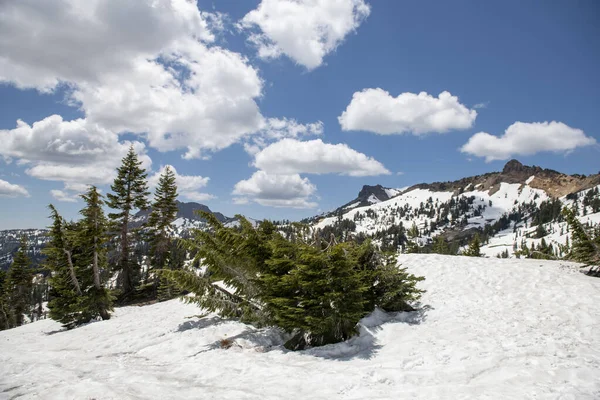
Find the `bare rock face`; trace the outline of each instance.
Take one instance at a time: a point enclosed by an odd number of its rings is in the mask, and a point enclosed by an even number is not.
[[[384,186],[378,185],[373,186],[369,185],[364,185],[358,195],[357,200],[363,202],[367,202],[371,195],[375,195],[374,196],[381,201],[388,200],[390,198],[385,190]]]
[[[511,159],[504,167],[502,173],[505,174],[515,173],[526,172],[526,169],[531,168],[525,166],[517,160],[515,159]]]

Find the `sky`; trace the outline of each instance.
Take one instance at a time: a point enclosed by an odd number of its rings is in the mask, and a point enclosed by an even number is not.
[[[242,214],[255,218],[296,220],[330,210],[353,199],[364,184],[399,188],[422,182],[445,181],[499,170],[511,159],[568,173],[592,174],[600,171],[599,121],[600,5],[596,0],[523,1],[483,2],[479,1],[313,0],[208,1],[168,0],[24,0],[0,3],[0,229],[39,228],[49,224],[47,204],[53,203],[66,218],[76,218],[82,203],[78,196],[91,184],[107,193],[123,156],[132,145],[147,171],[152,189],[167,164],[176,170],[180,201],[198,201],[226,215]]]

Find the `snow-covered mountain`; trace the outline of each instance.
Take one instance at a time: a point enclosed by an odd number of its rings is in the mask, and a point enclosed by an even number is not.
[[[24,235],[28,238],[29,248],[27,254],[34,264],[39,263],[44,257],[41,252],[41,250],[48,241],[47,230],[43,229],[15,229],[11,230],[0,230],[0,270],[6,270],[11,265],[14,255],[18,249],[21,237]]]
[[[541,260],[507,260],[415,254],[400,255],[399,262],[411,272],[426,278],[419,286],[427,291],[421,299],[421,310],[410,313],[388,314],[377,311],[360,321],[360,335],[346,342],[292,353],[283,348],[281,333],[272,329],[259,329],[213,315],[199,316],[203,310],[176,300],[140,307],[117,308],[110,320],[91,323],[70,331],[61,330],[59,323],[48,319],[0,332],[0,399],[279,399],[296,398],[319,399],[567,399],[591,400],[600,398],[600,354],[597,341],[600,328],[600,280],[583,275],[571,263]]]
[[[561,206],[577,204],[580,221],[595,224],[600,222],[600,175],[568,175],[552,170],[526,166],[514,159],[507,163],[502,171],[464,178],[453,182],[439,182],[415,185],[394,193],[387,193],[382,186],[364,186],[356,199],[328,214],[315,217],[310,221],[318,228],[334,227],[344,221],[352,221],[353,233],[378,238],[383,244],[394,239],[399,246],[405,243],[405,237],[398,239],[398,226],[408,231],[413,225],[417,227],[419,235],[414,239],[421,247],[432,243],[433,238],[442,235],[446,240],[462,246],[477,232],[490,239],[484,248],[484,255],[493,256],[508,252],[507,256],[511,256],[524,247],[540,246],[542,238],[548,246],[553,246],[552,253],[561,256],[561,248],[567,241],[568,233],[560,214]],[[374,196],[380,201],[368,201]]]
[[[27,236],[30,247],[28,254],[34,265],[38,265],[43,258],[41,251],[48,241],[47,232],[49,231],[45,229],[16,229],[0,231],[0,269],[8,269],[12,261],[12,257],[18,248],[21,235]],[[177,203],[178,208],[175,234],[180,237],[186,236],[192,228],[201,228],[204,224],[204,220],[196,214],[196,210],[206,211],[216,216],[218,220],[226,224],[231,224],[236,223],[236,219],[225,216],[219,212],[213,212],[210,208],[205,205],[193,202],[178,202]],[[136,213],[132,221],[132,226],[135,227],[139,226],[146,222],[152,209],[140,211]]]

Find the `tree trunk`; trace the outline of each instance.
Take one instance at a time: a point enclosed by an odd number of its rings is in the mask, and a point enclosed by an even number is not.
[[[65,249],[63,249],[64,252],[67,256],[69,268],[70,276],[73,284],[76,290],[79,295],[82,295],[82,293],[78,282],[75,273],[73,263],[72,264],[71,252]]]
[[[128,230],[128,218],[129,210],[125,210],[126,214],[124,218],[123,223],[121,230],[121,254],[120,265],[122,269],[123,290],[123,294],[126,295],[130,293],[134,290],[132,279],[132,274],[129,261],[129,253]]]

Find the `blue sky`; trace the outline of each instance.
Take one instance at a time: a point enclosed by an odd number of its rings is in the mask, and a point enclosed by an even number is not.
[[[240,213],[257,218],[298,219],[334,208],[352,199],[364,184],[402,187],[421,182],[450,180],[500,169],[509,158],[569,173],[597,174],[600,169],[597,114],[600,107],[598,66],[600,62],[600,5],[595,1],[519,1],[485,2],[472,1],[316,0],[210,1],[162,0],[153,9],[143,1],[105,1],[105,8],[93,1],[67,0],[67,7],[58,7],[58,0],[48,0],[41,8],[32,0],[0,4],[0,229],[47,226],[47,204],[54,203],[67,218],[75,218],[82,204],[74,199],[86,184],[97,184],[105,193],[122,153],[134,142],[154,180],[163,165],[173,165],[180,177],[181,201],[197,200],[227,215]]]

